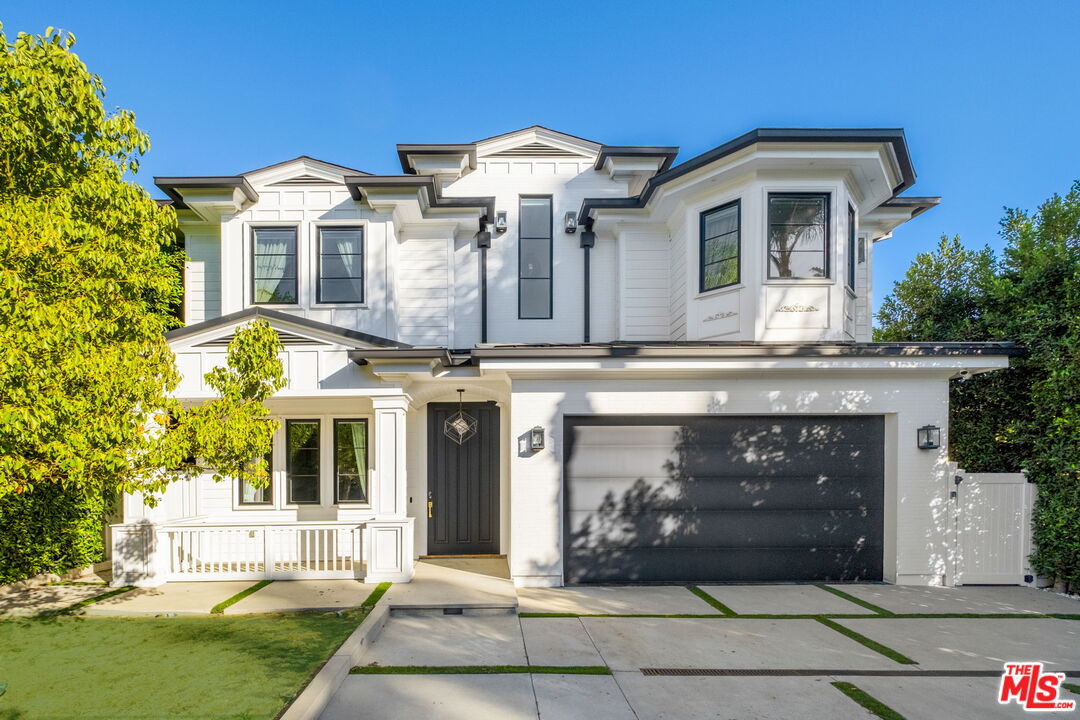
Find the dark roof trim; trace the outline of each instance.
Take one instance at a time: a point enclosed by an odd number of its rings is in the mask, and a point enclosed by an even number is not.
[[[434,177],[428,176],[405,175],[401,176],[346,176],[344,180],[352,198],[356,201],[363,200],[361,188],[395,187],[400,188],[417,188],[425,192],[430,208],[463,209],[477,208],[483,211],[480,217],[481,231],[484,223],[492,221],[494,217],[495,197],[447,197],[443,196]]]
[[[247,320],[259,319],[274,320],[338,337],[351,342],[360,342],[387,348],[412,348],[410,345],[361,332],[347,329],[279,311],[260,307],[252,307],[244,310],[170,331],[165,336],[167,340],[172,341]]]
[[[450,352],[445,348],[419,348],[410,347],[399,349],[360,349],[348,351],[349,359],[359,365],[368,364],[370,360],[418,360],[429,359],[438,360],[442,366],[450,366],[454,364]]]
[[[361,175],[370,175],[367,172],[318,159],[308,155],[300,155],[291,159],[278,162],[241,173],[241,175],[248,175],[272,169],[293,163],[299,161],[308,160],[325,165],[330,166],[342,171],[346,174]]]
[[[623,343],[578,345],[508,345],[478,346],[472,351],[473,357],[480,358],[639,357],[691,357],[714,358],[741,357],[911,357],[1018,356],[1024,354],[1024,349],[1006,342],[962,343],[848,343],[844,344],[824,343],[759,343],[720,342],[716,343],[671,343],[641,344]]]
[[[650,157],[663,158],[657,172],[664,172],[670,168],[679,151],[679,147],[673,146],[609,146],[605,145],[601,149],[594,164],[594,169],[598,171],[603,169],[607,157]]]
[[[476,144],[397,144],[397,153],[402,169],[405,173],[416,175],[416,171],[408,156],[423,155],[467,155],[469,169],[476,169]]]
[[[157,176],[153,178],[155,185],[163,191],[175,204],[177,208],[182,209],[188,208],[178,188],[214,189],[221,188],[240,188],[248,200],[257,203],[258,195],[248,182],[244,176],[205,176],[183,177],[163,177]]]
[[[855,143],[866,143],[877,142],[890,144],[895,154],[902,178],[900,183],[892,189],[895,196],[915,183],[915,173],[910,157],[903,129],[808,129],[758,128],[656,175],[649,179],[639,195],[627,198],[585,198],[579,211],[578,223],[584,223],[594,209],[640,209],[645,207],[652,195],[658,187],[759,142],[782,143],[842,142]]]
[[[929,209],[938,205],[941,201],[941,197],[911,197],[895,197],[885,201],[880,207],[890,207],[911,209],[911,217],[913,218]]]

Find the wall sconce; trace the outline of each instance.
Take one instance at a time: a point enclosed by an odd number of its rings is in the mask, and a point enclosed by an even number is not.
[[[576,232],[577,228],[576,212],[570,211],[565,214],[564,222],[565,232],[568,234],[572,234]]]
[[[941,438],[941,430],[938,426],[926,425],[917,429],[917,444],[919,449],[928,450],[936,449],[940,448]]]
[[[507,219],[507,211],[496,211],[495,217],[494,228],[496,232],[501,233],[506,232],[508,228]]]
[[[533,452],[537,452],[544,449],[545,445],[545,432],[543,427],[539,426],[534,426],[529,433],[529,438],[530,450]]]

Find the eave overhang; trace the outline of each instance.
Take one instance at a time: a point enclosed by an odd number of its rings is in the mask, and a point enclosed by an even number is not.
[[[442,195],[439,185],[434,177],[428,176],[405,175],[401,176],[345,176],[344,181],[354,201],[365,201],[374,208],[394,206],[399,203],[417,203],[420,216],[429,217],[432,211],[447,210],[476,210],[480,230],[494,218],[495,197],[491,196],[485,197],[450,197]]]
[[[935,343],[755,343],[721,342],[717,343],[690,343],[650,344],[620,343],[580,345],[494,345],[478,346],[472,350],[473,357],[479,359],[510,358],[603,358],[636,357],[659,358],[794,357],[1014,357],[1023,355],[1026,350],[1012,342]]]
[[[258,201],[258,195],[244,176],[232,176],[153,177],[155,185],[165,193],[177,209],[188,209],[188,205],[184,198],[186,194],[192,198],[191,202],[200,202],[194,198],[205,198],[209,195],[202,191],[215,190],[229,191],[233,194],[234,200],[237,192],[244,197],[238,204],[253,204]]]
[[[275,325],[283,325],[315,332],[322,336],[332,338],[347,346],[369,345],[381,348],[394,348],[398,352],[413,347],[408,344],[353,330],[348,329],[275,310],[259,307],[251,307],[244,310],[172,330],[165,334],[165,338],[170,343],[206,333],[213,330],[259,319],[268,321]]]
[[[413,175],[434,174],[455,175],[459,178],[465,168],[476,170],[476,144],[469,144],[397,144],[397,153],[403,172]]]

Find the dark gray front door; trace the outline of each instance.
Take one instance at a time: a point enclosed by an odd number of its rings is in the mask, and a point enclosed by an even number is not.
[[[499,409],[492,403],[465,403],[462,408],[478,420],[477,434],[460,445],[443,434],[445,420],[458,411],[458,403],[433,403],[428,405],[428,499],[430,511],[428,521],[428,555],[499,554],[499,473],[500,463],[499,440]]]
[[[566,582],[647,582],[875,581],[883,579],[884,419],[879,416],[636,416],[632,417],[567,417],[565,421],[564,550]]]

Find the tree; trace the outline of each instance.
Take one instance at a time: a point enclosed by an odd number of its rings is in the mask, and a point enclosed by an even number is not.
[[[1026,356],[1014,360],[1010,369],[951,384],[950,393],[950,457],[973,473],[1027,470],[1029,480],[1038,484],[1038,501],[1032,518],[1036,549],[1031,558],[1035,570],[1073,588],[1080,586],[1080,181],[1063,197],[1055,194],[1034,213],[1008,209],[1000,227],[1007,246],[1000,261],[987,250],[966,250],[957,239],[943,239],[935,252],[919,254],[903,280],[897,283],[877,314],[876,340],[928,341],[1013,340],[1026,347]]]
[[[183,255],[172,209],[160,206],[124,175],[135,172],[150,143],[130,111],[105,112],[103,84],[71,50],[75,37],[49,28],[43,36],[21,34],[11,43],[0,26],[0,564],[0,581],[85,564],[100,553],[99,531],[106,500],[122,492],[144,491],[152,501],[170,482],[206,466],[266,483],[265,467],[257,460],[268,452],[274,426],[262,402],[282,385],[276,333],[264,324],[239,331],[227,357],[231,367],[212,372],[208,382],[222,395],[204,408],[181,408],[171,395],[179,379],[164,333],[178,322],[171,312],[180,302]],[[90,530],[75,527],[88,517]]]

